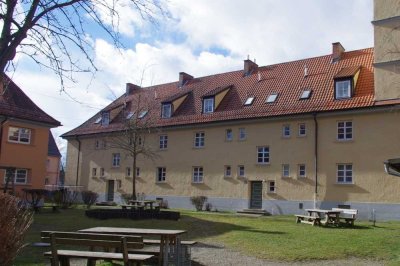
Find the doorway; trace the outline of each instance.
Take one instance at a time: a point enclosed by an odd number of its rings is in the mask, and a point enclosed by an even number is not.
[[[250,209],[262,209],[262,192],[263,190],[262,185],[262,181],[251,181],[251,186],[250,205]]]
[[[107,193],[107,201],[114,201],[114,180],[108,180]]]

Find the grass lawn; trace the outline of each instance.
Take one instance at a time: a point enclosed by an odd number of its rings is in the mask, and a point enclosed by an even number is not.
[[[40,231],[45,230],[75,231],[80,229],[98,226],[133,227],[173,229],[181,229],[188,230],[188,234],[184,238],[192,240],[223,243],[228,247],[252,256],[272,260],[293,262],[297,261],[314,260],[343,259],[347,257],[357,257],[375,260],[384,260],[393,265],[400,264],[400,222],[386,222],[378,223],[374,228],[369,222],[355,221],[355,228],[337,228],[315,227],[304,224],[296,224],[294,216],[274,216],[255,218],[237,216],[230,213],[213,213],[182,211],[180,221],[152,220],[135,221],[123,219],[101,220],[90,219],[85,216],[83,209],[71,209],[53,213],[46,211],[35,215],[34,222],[26,238],[27,243],[40,242]],[[41,252],[49,249],[29,246],[22,250],[16,261],[16,265],[43,265],[46,261]]]

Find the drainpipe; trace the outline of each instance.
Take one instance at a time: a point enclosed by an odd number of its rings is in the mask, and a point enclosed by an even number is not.
[[[314,163],[315,181],[314,202],[314,208],[317,208],[318,190],[318,128],[317,113],[314,113],[313,116],[315,129],[314,136],[315,136],[314,143]]]
[[[78,137],[77,135],[76,138],[75,138],[78,143],[78,156],[77,161],[76,176],[76,186],[78,186],[79,176],[79,172],[80,156],[81,146],[81,142]]]

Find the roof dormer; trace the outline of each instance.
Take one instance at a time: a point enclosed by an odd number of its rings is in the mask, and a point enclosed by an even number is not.
[[[218,87],[215,89],[210,91],[204,95],[203,94],[202,100],[203,98],[203,105],[202,103],[203,109],[203,113],[211,113],[215,111],[218,107],[229,91],[232,87],[232,85],[228,85],[230,86],[222,87]]]
[[[350,67],[346,67],[341,69],[334,77],[334,98],[337,99],[347,99],[353,97],[355,93],[355,89],[357,84],[358,79],[361,68],[360,66],[354,66]]]

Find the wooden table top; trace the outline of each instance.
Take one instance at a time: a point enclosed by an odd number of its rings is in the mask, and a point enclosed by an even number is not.
[[[306,209],[307,212],[311,212],[322,213],[341,213],[341,211],[332,210],[316,209]]]
[[[168,235],[172,236],[175,235],[180,235],[185,233],[188,231],[182,230],[178,230],[156,229],[136,228],[132,228],[110,227],[94,227],[92,228],[91,228],[79,230],[79,232],[92,233],[103,233],[108,234],[112,233],[119,234],[123,234],[144,235]]]

